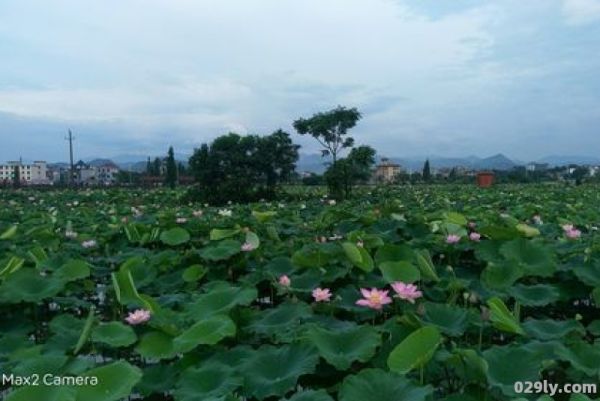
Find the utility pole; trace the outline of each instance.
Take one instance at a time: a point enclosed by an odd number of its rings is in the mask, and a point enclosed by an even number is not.
[[[71,131],[69,128],[68,132],[68,136],[64,139],[69,141],[70,161],[70,174],[69,183],[72,187],[73,186],[74,174],[73,151],[73,147],[72,142],[74,139]]]

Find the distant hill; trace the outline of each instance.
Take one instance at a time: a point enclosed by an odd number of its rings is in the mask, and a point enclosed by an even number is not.
[[[589,156],[567,155],[551,155],[538,160],[536,161],[539,163],[547,163],[551,166],[563,166],[572,164],[583,165],[600,165],[600,158],[596,157]]]
[[[449,168],[462,166],[467,168],[481,170],[508,170],[522,163],[517,163],[502,154],[498,154],[486,158],[482,158],[474,156],[470,156],[462,158],[452,158],[433,156],[429,158],[432,168]],[[318,173],[324,172],[331,158],[323,158],[318,154],[301,154],[297,166],[297,171],[308,171]],[[413,158],[408,158],[388,157],[392,161],[411,171],[417,171],[421,170],[426,159],[425,157]],[[380,157],[378,157],[376,162],[380,162]]]

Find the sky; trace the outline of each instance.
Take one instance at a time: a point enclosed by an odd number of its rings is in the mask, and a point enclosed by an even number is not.
[[[319,151],[313,138],[298,136],[291,125],[295,119],[339,106],[357,107],[364,117],[351,132],[358,144],[371,144],[381,156],[406,157],[421,155],[461,156],[502,154],[525,161],[555,154],[595,156],[600,150],[600,0],[84,0],[0,0],[0,161],[17,159],[68,160],[68,144],[64,139],[68,129],[74,131],[75,158],[158,155],[164,153],[171,144],[179,154],[191,154],[194,148],[228,132],[264,135],[281,128],[289,132],[305,154]]]

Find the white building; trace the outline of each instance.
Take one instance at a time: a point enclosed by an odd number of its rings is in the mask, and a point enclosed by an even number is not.
[[[119,170],[118,166],[112,163],[106,163],[97,167],[98,175],[97,173],[98,182],[107,185],[111,185],[116,183]]]
[[[6,164],[0,165],[0,182],[12,182],[14,179],[15,170],[18,165],[20,179],[21,183],[29,185],[39,185],[48,184],[49,182],[47,178],[47,163],[44,161],[35,161],[32,163],[23,163],[19,161],[10,161]]]

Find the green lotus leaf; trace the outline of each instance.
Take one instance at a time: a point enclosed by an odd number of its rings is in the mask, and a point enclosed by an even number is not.
[[[555,302],[559,299],[560,295],[558,288],[552,285],[544,284],[531,285],[529,286],[518,284],[509,289],[507,292],[523,305],[526,306],[544,306]]]
[[[274,308],[265,310],[256,315],[248,327],[249,330],[255,333],[277,338],[281,339],[286,338],[291,335],[292,337],[296,336],[295,330],[299,327],[301,323],[305,321],[312,316],[312,311],[310,307],[303,303],[284,303]]]
[[[487,377],[488,365],[486,361],[482,358],[478,352],[472,349],[461,349],[457,348],[443,360],[444,364],[453,369],[464,382],[485,382]]]
[[[327,245],[333,245],[331,244],[309,244],[304,246],[299,250],[293,253],[291,260],[295,266],[306,268],[316,268],[321,267],[328,263],[333,257],[332,252],[328,249]]]
[[[165,231],[160,234],[160,239],[164,244],[172,246],[176,246],[181,245],[187,243],[190,239],[190,235],[188,231],[181,227],[177,227],[169,230]]]
[[[315,348],[307,344],[295,344],[278,347],[264,345],[257,349],[249,359],[240,368],[245,377],[245,383],[243,391],[247,397],[254,397],[261,400],[271,396],[281,397],[294,388],[300,376],[314,372],[318,361],[318,354]]]
[[[428,302],[424,304],[425,314],[422,316],[424,321],[429,324],[437,327],[445,334],[452,336],[462,336],[467,328],[468,322],[467,320],[468,314],[467,310],[453,305]]]
[[[363,401],[367,400],[388,401],[425,401],[429,395],[433,394],[433,390],[430,386],[420,387],[415,385],[405,377],[393,373],[378,369],[365,369],[356,374],[348,377],[344,380],[340,389],[339,396],[339,401]]]
[[[438,275],[434,264],[429,253],[426,249],[415,251],[415,260],[416,258],[418,268],[420,269],[421,275],[424,279],[431,280],[437,282],[440,280]]]
[[[200,280],[208,271],[204,266],[197,264],[189,267],[185,269],[182,275],[183,280],[187,282],[196,282]]]
[[[542,366],[542,359],[539,354],[527,348],[516,346],[493,346],[482,354],[488,365],[488,371],[487,375],[489,384],[500,389],[505,395],[512,396],[516,396],[514,389],[514,383],[518,381],[536,381],[540,379],[540,373]]]
[[[21,361],[18,365],[11,369],[10,373],[20,376],[28,376],[34,374],[42,375],[48,373],[54,374],[59,373],[61,368],[65,365],[68,359],[67,355],[49,354],[42,355],[36,355]]]
[[[163,332],[157,331],[151,331],[142,336],[138,345],[136,346],[135,351],[144,358],[157,359],[172,359],[178,352],[174,345],[174,338]]]
[[[154,393],[158,393],[158,394],[170,391],[175,388],[176,378],[180,376],[180,369],[172,364],[163,363],[159,364],[153,364],[143,369],[143,375],[141,381],[136,385],[136,389],[143,395],[147,397]]]
[[[329,363],[339,370],[345,370],[349,368],[354,361],[366,362],[372,358],[381,342],[381,336],[370,326],[357,326],[349,328],[329,330],[318,327],[309,327],[306,337],[318,350],[320,355]]]
[[[596,344],[589,344],[582,342],[578,342],[565,347],[563,347],[557,350],[557,355],[562,359],[571,363],[572,367],[584,373],[589,376],[598,376],[600,373],[600,347]]]
[[[414,257],[414,253],[412,249],[406,245],[385,244],[385,245],[379,248],[375,255],[375,260],[378,265],[384,262],[389,262],[406,261],[411,262]]]
[[[90,274],[90,270],[89,266],[85,261],[79,260],[71,260],[62,266],[54,273],[54,277],[55,277],[66,282],[74,281],[80,279],[87,278]]]
[[[398,262],[387,261],[379,264],[379,268],[381,271],[384,279],[389,283],[400,281],[407,283],[413,283],[420,280],[421,277],[420,270],[411,263],[406,261],[396,261]]]
[[[540,235],[541,234],[539,230],[540,229],[535,228],[523,223],[518,223],[515,228],[522,233],[527,237],[535,237]]]
[[[92,341],[102,343],[114,347],[125,347],[137,342],[137,337],[133,329],[129,326],[117,321],[107,323],[103,323],[94,328],[92,332]]]
[[[479,229],[479,233],[485,236],[494,240],[511,240],[522,236],[521,232],[516,229],[516,227],[507,227],[499,225],[489,225]]]
[[[36,269],[28,268],[21,268],[21,269],[9,275],[0,287],[0,302],[9,303],[30,302],[35,303],[56,295],[63,289],[64,285],[63,281],[52,276],[43,276]]]
[[[209,237],[211,241],[215,241],[220,240],[227,238],[233,237],[242,231],[238,228],[234,229],[212,229],[210,232]]]
[[[561,339],[571,333],[577,333],[581,335],[585,335],[585,330],[581,324],[574,320],[561,321],[550,319],[540,320],[532,319],[528,319],[521,324],[523,328],[528,335],[543,340]]]
[[[509,263],[503,262],[498,264],[493,262],[490,262],[481,274],[481,280],[488,288],[498,290],[503,290],[510,287],[523,276],[523,270],[517,263]]]
[[[277,212],[273,211],[267,211],[263,212],[259,211],[252,211],[252,216],[262,223],[272,220],[277,214]]]
[[[426,326],[416,330],[407,337],[393,349],[388,358],[387,363],[390,370],[400,374],[405,374],[416,368],[421,368],[430,360],[442,340],[442,338],[437,328],[432,326]]]
[[[89,385],[77,387],[77,401],[115,401],[120,400],[130,395],[134,386],[142,378],[142,373],[140,369],[124,361],[119,361],[111,364],[99,367],[86,372],[81,376],[86,377],[96,377],[98,381],[96,385]]]
[[[238,241],[229,239],[218,242],[214,245],[210,245],[203,248],[199,253],[202,258],[206,260],[213,261],[219,261],[228,259],[236,254],[240,253],[242,244]]]
[[[257,297],[257,292],[255,288],[232,287],[226,284],[212,287],[208,292],[201,295],[193,302],[186,307],[187,314],[189,318],[196,321],[201,320],[213,315],[225,314],[238,305],[248,305],[254,301]]]
[[[371,256],[365,248],[359,247],[354,244],[350,242],[345,242],[341,244],[346,255],[352,264],[357,267],[364,271],[369,272],[373,270],[374,266],[373,260]]]
[[[218,400],[231,393],[243,384],[243,378],[237,374],[230,368],[226,366],[217,364],[208,364],[210,365],[197,368],[191,368],[184,371],[176,386],[175,392],[175,396],[178,401],[193,401]]]
[[[573,269],[573,272],[582,283],[589,286],[596,287],[600,287],[600,263],[597,261],[592,261],[594,262],[584,264]]]
[[[255,249],[259,248],[260,244],[260,240],[257,234],[251,231],[247,231],[245,237],[245,242],[249,244]]]
[[[487,304],[490,309],[490,319],[494,326],[500,330],[516,334],[525,335],[525,332],[523,331],[514,315],[510,312],[502,300],[496,296],[487,301]]]
[[[287,398],[283,401],[333,401],[333,398],[324,390],[316,390],[318,391],[310,390],[306,390],[294,394],[294,395],[289,398]]]
[[[556,270],[556,263],[553,257],[553,253],[548,247],[530,240],[519,238],[506,243],[500,247],[500,253],[509,261],[513,263],[518,263],[525,275],[534,276],[549,277],[553,275]]]
[[[16,235],[18,228],[18,226],[17,225],[13,225],[0,234],[0,240],[7,240],[12,238]]]
[[[173,340],[173,345],[178,352],[187,352],[193,349],[199,345],[214,345],[224,338],[235,335],[236,331],[236,327],[234,323],[228,316],[222,315],[214,315],[195,324]]]
[[[25,386],[12,391],[8,395],[3,401],[31,401],[35,400],[52,401],[80,401],[76,399],[76,389],[72,387],[62,386],[54,386],[41,385],[37,386]]]

